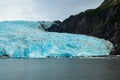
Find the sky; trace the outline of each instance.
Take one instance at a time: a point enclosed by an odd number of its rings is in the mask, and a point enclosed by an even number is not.
[[[67,18],[71,15],[74,15],[84,11],[88,9],[93,9],[99,6],[104,0],[0,0],[0,21],[6,21],[17,20],[21,20],[38,21],[50,21],[61,20],[61,21]]]

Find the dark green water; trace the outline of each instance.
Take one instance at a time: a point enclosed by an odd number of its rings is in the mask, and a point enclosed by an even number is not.
[[[108,59],[0,59],[0,80],[119,80],[120,78],[120,59],[118,58],[110,58]]]

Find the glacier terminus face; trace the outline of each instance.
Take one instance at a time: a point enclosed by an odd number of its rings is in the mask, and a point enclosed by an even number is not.
[[[83,57],[92,56],[109,55],[113,47],[112,43],[106,40],[84,35],[71,34],[65,33],[60,33],[48,32],[43,29],[50,27],[50,26],[55,23],[52,22],[47,22],[29,21],[2,21],[4,22],[0,22],[0,56],[7,55],[14,58],[36,58],[55,57],[64,57],[81,56],[85,56]]]

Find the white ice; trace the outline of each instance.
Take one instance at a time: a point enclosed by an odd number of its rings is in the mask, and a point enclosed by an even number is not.
[[[40,24],[45,25],[46,28],[50,27],[53,23],[52,21],[51,24],[47,22],[47,24],[44,22],[25,21],[3,21],[5,22],[0,22],[0,56],[4,55],[5,54],[9,55],[11,57],[17,58],[21,57],[26,58],[44,58],[49,56],[50,57],[64,57],[81,56],[86,56],[84,57],[91,56],[96,56],[105,55],[109,55],[113,47],[112,43],[106,40],[97,38],[95,37],[89,37],[91,36],[73,34],[63,33],[45,32],[43,28]]]

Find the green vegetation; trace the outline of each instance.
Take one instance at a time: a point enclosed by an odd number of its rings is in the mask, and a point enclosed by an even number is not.
[[[119,5],[120,5],[120,0],[106,0],[101,6],[95,9],[87,11],[85,14],[89,17],[92,17],[98,15],[100,13],[108,11],[110,7],[111,9],[112,6]],[[112,19],[113,21],[117,21],[115,20],[120,19],[120,10],[118,10],[118,12]]]
[[[120,0],[107,0],[99,7],[103,9],[108,8],[112,6],[116,5],[120,3]]]

